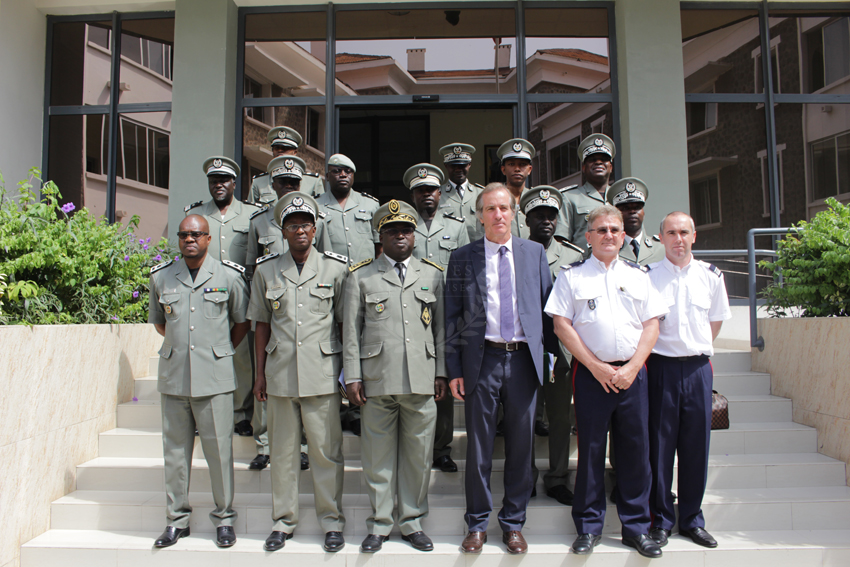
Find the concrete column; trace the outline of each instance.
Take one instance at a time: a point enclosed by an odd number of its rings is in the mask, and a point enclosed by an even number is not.
[[[205,177],[201,169],[204,159],[212,155],[232,156],[235,139],[234,125],[235,117],[237,33],[238,13],[233,0],[176,0],[175,31],[175,63],[173,87],[170,186],[168,213],[168,238],[175,241],[177,228],[184,215],[183,208],[189,203],[210,198]]]
[[[617,0],[615,7],[618,63],[621,147],[617,149],[624,176],[635,176],[645,181],[650,191],[644,224],[649,234],[657,234],[659,222],[664,215],[674,210],[689,211],[686,128],[680,8],[679,0]]]

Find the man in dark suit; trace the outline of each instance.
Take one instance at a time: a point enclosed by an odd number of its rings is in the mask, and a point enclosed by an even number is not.
[[[468,533],[462,544],[464,553],[479,553],[486,540],[486,531],[492,508],[490,477],[499,403],[503,404],[505,449],[504,496],[498,518],[508,552],[514,554],[526,553],[527,544],[521,533],[532,488],[531,462],[536,394],[544,375],[542,310],[552,286],[545,250],[540,244],[512,236],[511,227],[516,211],[516,199],[503,184],[493,183],[484,188],[476,200],[476,214],[484,226],[485,238],[460,248],[452,254],[448,267],[445,296],[446,314],[446,360],[452,394],[464,402],[468,438],[465,481]]]

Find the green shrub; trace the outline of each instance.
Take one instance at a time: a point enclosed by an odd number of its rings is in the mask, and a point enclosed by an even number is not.
[[[799,315],[807,317],[850,316],[850,208],[831,198],[826,201],[829,209],[819,213],[809,222],[802,221],[796,225],[797,233],[778,242],[778,255],[774,262],[762,261],[761,266],[773,271],[778,275],[781,269],[782,282],[776,280],[764,292],[769,312],[775,316],[786,316],[791,308],[799,311]]]
[[[39,170],[32,168],[30,180],[18,183],[20,198],[14,199],[7,194],[0,174],[0,272],[7,276],[3,309],[0,313],[0,324],[138,323],[147,321],[148,287],[150,267],[175,256],[175,250],[164,238],[156,245],[133,234],[140,221],[135,215],[126,226],[108,223],[104,217],[96,218],[86,208],[72,213],[74,206],[71,202],[60,206],[61,194],[53,182],[42,183]],[[40,199],[33,190],[33,182],[40,185]]]

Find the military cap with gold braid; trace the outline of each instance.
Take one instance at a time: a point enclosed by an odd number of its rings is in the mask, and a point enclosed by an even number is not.
[[[438,150],[439,154],[444,158],[444,163],[461,164],[471,163],[472,159],[471,156],[475,153],[476,149],[474,146],[467,144],[457,143],[453,143],[442,147]]]
[[[271,160],[267,167],[267,171],[272,178],[283,176],[301,180],[306,169],[306,163],[299,157],[291,155],[281,155]]]
[[[497,149],[497,156],[502,163],[507,159],[516,158],[525,159],[530,161],[536,155],[536,151],[533,145],[527,140],[520,138],[515,138],[505,142]]]
[[[234,178],[239,177],[240,169],[234,160],[223,156],[213,156],[208,158],[204,161],[203,168],[205,175],[226,175]]]
[[[286,217],[292,214],[299,213],[304,213],[312,216],[314,221],[317,217],[318,205],[312,196],[297,191],[293,191],[282,196],[275,205],[273,213],[275,220],[281,228]]]
[[[563,204],[563,198],[559,190],[551,186],[545,185],[541,185],[525,191],[520,200],[520,210],[527,215],[529,211],[539,207],[550,207],[560,211]]]
[[[402,201],[398,201],[393,199],[378,208],[373,214],[372,223],[375,230],[379,232],[383,226],[392,223],[407,223],[417,227],[416,219],[418,215],[416,210],[408,203]]]
[[[268,132],[267,137],[268,142],[273,146],[281,146],[289,148],[298,148],[301,144],[303,140],[302,136],[296,131],[289,127],[282,126],[273,128]]]
[[[411,190],[421,186],[440,187],[446,179],[442,170],[431,164],[427,163],[420,163],[409,168],[405,173],[403,177],[403,182],[406,187]]]
[[[647,186],[641,179],[634,177],[627,177],[617,181],[608,188],[606,195],[606,200],[611,204],[615,206],[627,203],[640,203],[645,204],[649,193]]]
[[[580,162],[583,163],[585,159],[591,155],[599,153],[607,155],[612,161],[616,155],[616,147],[612,139],[602,133],[597,133],[586,137],[579,145],[577,153]]]

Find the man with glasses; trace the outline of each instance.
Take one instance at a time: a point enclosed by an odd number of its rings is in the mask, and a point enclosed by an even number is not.
[[[472,183],[467,179],[472,163],[472,155],[477,150],[472,145],[460,143],[453,143],[442,147],[438,151],[443,157],[445,168],[448,174],[448,178],[440,189],[441,193],[439,203],[440,211],[452,213],[452,216],[462,220],[468,232],[468,241],[472,241],[482,238],[484,234],[483,227],[477,219],[475,212],[475,206],[476,198],[483,186]]]
[[[437,213],[437,208],[441,198],[441,185],[443,181],[443,175],[439,168],[431,164],[423,163],[411,167],[404,174],[403,181],[406,187],[411,190],[413,202],[418,214],[413,257],[421,259],[426,259],[440,265],[444,270],[448,265],[450,256],[454,250],[469,243],[467,230],[462,219],[455,216],[453,212]],[[447,396],[437,404],[437,417],[433,458],[433,467],[444,472],[457,472],[457,466],[451,457],[451,446],[454,430],[454,398]]]
[[[191,508],[188,498],[196,429],[199,435],[209,472],[214,507],[209,516],[216,528],[216,545],[229,548],[237,541],[233,527],[237,513],[233,510],[234,482],[232,440],[233,393],[237,385],[233,361],[235,349],[242,343],[250,327],[246,317],[248,290],[243,277],[244,267],[228,260],[221,262],[208,252],[211,240],[208,221],[200,215],[189,215],[180,224],[178,233],[181,258],[151,268],[149,308],[149,321],[165,339],[160,350],[157,387],[161,395],[162,427],[167,527],[154,545],[159,548],[174,545],[178,539],[189,535]]]
[[[302,136],[295,130],[289,127],[282,126],[273,128],[267,133],[267,139],[271,146],[273,158],[284,156],[296,156],[298,148],[303,140]],[[258,203],[259,205],[272,204],[279,198],[272,186],[272,179],[267,172],[254,177],[247,201],[251,203]],[[324,185],[319,175],[315,173],[306,173],[306,168],[300,191],[316,197],[324,193]]]
[[[415,240],[416,210],[407,203],[391,200],[377,210],[373,218],[373,226],[380,236],[383,252],[380,257],[353,265],[346,284],[343,329],[345,379],[349,400],[361,407],[363,432],[361,444],[362,464],[372,511],[367,521],[367,536],[360,545],[363,553],[378,552],[394,527],[394,496],[397,500],[397,519],[402,538],[420,551],[433,551],[433,543],[422,529],[421,522],[428,513],[428,494],[436,412],[435,397],[440,402],[447,394],[444,339],[443,269],[431,261],[411,258]]]
[[[591,246],[591,256],[585,261],[565,267],[559,274],[544,311],[554,318],[555,333],[573,357],[573,376],[579,449],[579,457],[572,513],[578,535],[571,548],[575,554],[590,554],[601,539],[605,519],[604,462],[609,422],[620,464],[618,512],[622,527],[622,542],[649,558],[661,557],[661,549],[648,535],[650,527],[649,499],[651,482],[649,454],[647,377],[645,363],[658,336],[659,318],[668,312],[666,304],[652,286],[648,276],[639,265],[617,258],[624,239],[622,215],[614,206],[604,204],[590,213],[585,237]]]
[[[183,208],[186,214],[198,214],[206,219],[210,227],[209,255],[220,261],[229,260],[243,267],[248,266],[247,251],[250,221],[251,217],[257,210],[257,206],[244,203],[234,198],[235,182],[240,170],[236,162],[229,158],[221,156],[213,156],[204,161],[203,170],[207,176],[209,191],[212,199],[206,202],[200,201]],[[234,393],[234,431],[241,436],[251,436],[255,434],[252,424],[254,413],[253,396],[251,392],[253,381],[253,367],[250,353],[253,338],[250,336],[237,348],[233,360],[236,369],[237,387]]]
[[[613,141],[606,135],[600,133],[588,136],[579,145],[577,153],[585,183],[580,186],[572,186],[562,190],[565,205],[561,212],[560,220],[566,239],[587,252],[588,244],[585,235],[588,226],[587,215],[595,208],[606,203],[606,194],[613,169],[613,160],[616,154],[616,148]]]
[[[273,530],[263,545],[266,551],[275,551],[282,548],[295,531],[299,521],[300,445],[302,424],[307,438],[311,463],[316,516],[325,536],[324,550],[338,552],[344,545],[343,532],[345,520],[342,510],[343,473],[342,432],[337,413],[340,401],[337,381],[342,363],[341,324],[343,286],[347,273],[347,257],[331,252],[320,253],[312,247],[318,208],[314,198],[299,192],[292,192],[279,199],[273,212],[288,244],[288,253],[270,253],[257,261],[248,318],[256,323],[256,351],[257,373],[254,391],[258,402],[266,403],[271,458],[272,510]]]

